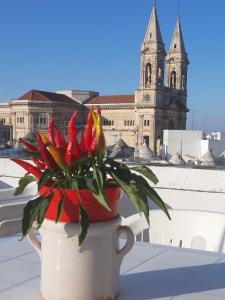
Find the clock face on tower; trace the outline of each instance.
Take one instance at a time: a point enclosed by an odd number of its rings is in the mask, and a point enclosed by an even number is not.
[[[150,101],[150,95],[148,94],[144,94],[143,97],[144,102]]]

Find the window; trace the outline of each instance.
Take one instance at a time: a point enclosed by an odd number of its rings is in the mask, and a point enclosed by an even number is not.
[[[114,121],[112,120],[108,120],[104,119],[103,121],[103,125],[106,126],[114,126]]]
[[[41,125],[47,126],[48,122],[48,121],[47,117],[40,116],[36,118],[35,117],[35,121],[38,125],[42,126]]]
[[[176,72],[174,71],[172,71],[170,75],[170,88],[175,88],[176,90]]]
[[[185,90],[186,88],[186,76],[184,75],[182,75],[182,90]]]
[[[22,124],[20,123],[24,123],[24,117],[17,117],[16,121],[17,119],[17,123]]]
[[[177,45],[175,43],[174,45],[174,49],[176,49]]]
[[[134,126],[134,120],[125,120],[124,122],[124,126]]]
[[[175,125],[173,121],[171,119],[168,123],[168,128],[169,130],[173,130],[175,127]]]
[[[145,85],[150,85],[152,80],[152,67],[151,63],[147,63],[145,69]]]
[[[144,125],[145,127],[149,127],[150,125],[150,120],[144,120]]]

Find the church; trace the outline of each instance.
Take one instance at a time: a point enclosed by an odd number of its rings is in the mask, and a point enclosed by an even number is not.
[[[139,88],[135,91],[134,95],[108,96],[100,96],[92,98],[86,105],[91,106],[100,105],[102,109],[103,120],[106,138],[108,145],[113,144],[119,139],[123,139],[129,146],[139,146],[145,141],[148,146],[153,150],[157,152],[161,141],[162,143],[164,129],[174,129],[181,130],[186,129],[186,115],[188,111],[187,104],[187,75],[189,62],[184,43],[181,27],[180,19],[178,17],[168,53],[165,50],[165,46],[162,37],[155,4],[154,4],[144,40],[141,46],[140,61],[140,81]]]
[[[60,91],[55,93],[43,91],[35,90],[28,91],[17,99],[10,100],[9,103],[4,103],[0,104],[0,124],[3,129],[9,133],[4,132],[4,141],[9,137],[12,144],[28,134],[31,133],[35,134],[38,128],[46,132],[49,121],[53,116],[58,126],[65,134],[68,121],[74,110],[79,110],[79,126],[83,126],[86,115],[87,109],[91,107],[100,106],[102,111],[103,122],[107,146],[112,145],[116,143],[119,139],[123,139],[125,143],[132,147],[139,146],[145,142],[153,151],[159,153],[160,143],[162,142],[164,129],[186,129],[186,115],[188,111],[187,104],[187,75],[189,62],[185,47],[179,18],[178,17],[169,50],[167,53],[162,37],[155,4],[154,3],[144,40],[141,46],[140,59],[140,83],[138,88],[133,95],[124,95],[100,96],[98,92],[73,90],[69,91]]]

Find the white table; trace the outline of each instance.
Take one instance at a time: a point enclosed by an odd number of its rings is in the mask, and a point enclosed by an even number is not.
[[[153,299],[206,300],[225,299],[225,255],[216,253],[190,250],[177,248],[140,243],[136,243],[134,247],[124,260],[121,269],[121,292],[119,300],[144,300]],[[39,290],[40,274],[40,260],[38,255],[31,247],[26,240],[22,241],[18,241],[19,237],[0,238],[0,300],[40,300]]]

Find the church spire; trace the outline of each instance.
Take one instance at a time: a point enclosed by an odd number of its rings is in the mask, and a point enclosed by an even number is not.
[[[139,103],[151,103],[151,105],[158,105],[160,100],[157,94],[159,90],[163,91],[164,85],[164,66],[166,53],[164,44],[162,38],[156,8],[154,1],[151,16],[148,25],[145,37],[141,47],[141,54],[140,58],[141,63],[140,82],[139,90],[141,91],[140,94],[141,95],[138,100]],[[152,100],[145,100],[150,99]]]
[[[181,90],[185,93],[186,93],[187,85],[187,76],[188,66],[189,62],[185,47],[181,28],[180,19],[178,16],[174,32],[169,51],[168,51],[166,63],[166,76],[167,86],[173,89]]]
[[[159,24],[156,7],[155,2],[154,0],[151,16],[148,25],[144,41],[144,44],[151,44],[151,48],[155,50],[157,50],[165,46],[163,42]]]
[[[173,36],[171,43],[169,52],[175,52],[186,53],[183,37],[182,32],[180,21],[180,17],[177,17],[177,20]]]

